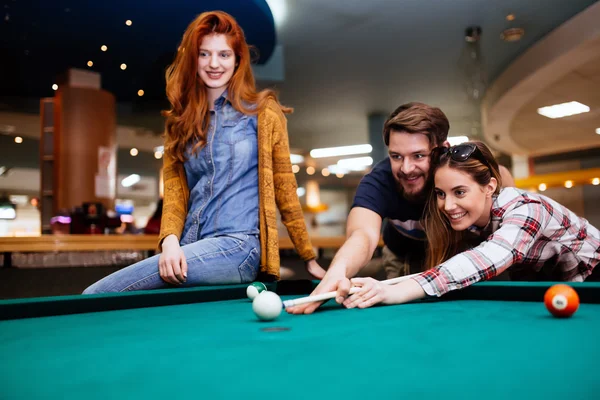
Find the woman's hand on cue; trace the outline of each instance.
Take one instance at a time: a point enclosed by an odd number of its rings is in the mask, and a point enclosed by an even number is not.
[[[352,278],[351,285],[360,289],[354,293],[345,300],[343,305],[348,308],[367,308],[379,303],[384,304],[402,304],[426,297],[426,293],[420,285],[415,279],[407,279],[395,284],[385,284],[372,278]]]
[[[352,286],[359,288],[359,290],[347,298],[342,304],[347,308],[367,308],[380,303],[385,303],[387,300],[389,292],[392,286],[384,284],[377,280],[368,277],[366,278],[355,278],[351,279]]]

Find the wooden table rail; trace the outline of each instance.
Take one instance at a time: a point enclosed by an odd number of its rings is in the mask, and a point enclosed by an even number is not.
[[[43,235],[32,237],[0,237],[0,253],[4,253],[4,267],[11,266],[11,253],[16,252],[64,252],[120,250],[145,251],[153,251],[157,250],[158,235]],[[311,236],[312,245],[318,249],[336,249],[341,247],[345,241],[345,236]],[[289,237],[280,237],[279,244],[280,249],[295,249]],[[379,246],[383,245],[381,238]]]

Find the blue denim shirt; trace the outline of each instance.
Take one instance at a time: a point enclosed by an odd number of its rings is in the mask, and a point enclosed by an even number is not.
[[[189,244],[201,239],[235,233],[255,235],[259,233],[258,152],[257,127],[257,116],[244,114],[234,109],[226,99],[227,91],[215,101],[215,110],[211,111],[209,131],[207,135],[207,143],[197,155],[192,155],[190,146],[187,154],[188,158],[184,165],[190,194],[189,207],[181,240],[182,245]]]

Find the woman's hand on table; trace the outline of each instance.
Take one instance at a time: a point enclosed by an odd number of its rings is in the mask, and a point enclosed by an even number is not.
[[[174,235],[169,235],[163,240],[162,247],[162,252],[159,259],[159,269],[160,277],[166,282],[175,285],[180,285],[186,281],[187,277],[187,264],[185,255],[179,244],[178,238]]]
[[[352,278],[351,285],[359,288],[359,290],[348,297],[342,304],[348,308],[367,308],[379,303],[386,304],[402,304],[426,297],[426,294],[418,282],[413,279],[408,279],[393,285],[386,284],[372,278]]]
[[[343,304],[346,308],[365,308],[370,307],[379,303],[383,303],[385,304],[388,299],[389,292],[392,286],[384,284],[379,281],[369,277],[364,278],[355,278],[351,279],[352,286],[359,288],[358,291],[346,298]]]

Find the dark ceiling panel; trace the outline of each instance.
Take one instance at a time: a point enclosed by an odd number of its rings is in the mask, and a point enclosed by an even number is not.
[[[43,1],[5,0],[0,16],[0,92],[4,96],[44,97],[54,95],[51,86],[57,77],[71,67],[86,69],[88,60],[92,60],[94,64],[90,70],[101,73],[103,88],[115,94],[119,101],[135,101],[138,89],[144,89],[146,98],[153,100],[164,98],[164,70],[172,60],[182,35],[189,23],[200,13],[211,10],[223,10],[233,15],[244,29],[248,42],[257,48],[259,56],[258,63],[262,64],[271,57],[276,41],[274,22],[269,8],[264,0],[205,0],[201,1],[171,0],[119,1],[115,0],[89,1],[57,0]],[[108,45],[107,53],[100,50],[102,45]],[[122,63],[128,64],[124,72],[119,68]],[[124,24],[128,19],[133,21],[131,27]]]

